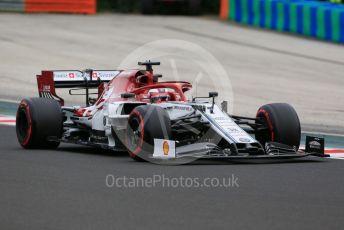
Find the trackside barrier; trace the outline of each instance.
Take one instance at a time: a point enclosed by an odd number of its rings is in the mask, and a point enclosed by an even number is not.
[[[0,0],[0,10],[5,11],[18,11],[23,12],[24,10],[24,0]]]
[[[15,11],[33,13],[70,13],[91,14],[95,14],[96,10],[97,0],[0,0],[0,10],[7,11]]]
[[[224,20],[232,20],[237,22],[262,28],[266,28],[279,31],[290,32],[312,37],[329,41],[344,43],[344,5],[308,0],[221,0],[220,18]]]
[[[40,12],[47,12],[68,13],[74,13],[91,14],[95,14],[96,12],[96,0],[25,0],[25,12],[33,13]]]

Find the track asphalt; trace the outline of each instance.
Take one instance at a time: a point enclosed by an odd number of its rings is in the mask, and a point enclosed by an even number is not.
[[[344,224],[343,214],[344,210],[344,185],[343,181],[344,161],[340,160],[311,158],[283,163],[263,164],[247,164],[203,161],[183,166],[164,166],[134,162],[125,154],[116,154],[112,152],[90,148],[63,144],[56,150],[24,150],[18,145],[15,134],[15,128],[10,126],[0,126],[0,208],[0,229],[135,229],[139,227],[145,229],[313,229],[341,229]],[[237,178],[232,187],[206,187],[190,188],[183,186],[175,187],[159,184],[154,187],[145,187],[125,188],[123,183],[116,187],[108,180],[106,185],[106,178],[152,178],[157,175],[173,180],[172,178]]]

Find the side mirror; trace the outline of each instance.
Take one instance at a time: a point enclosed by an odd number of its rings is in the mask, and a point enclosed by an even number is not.
[[[211,113],[214,113],[215,97],[219,96],[218,95],[218,92],[209,92],[209,97],[212,98],[212,106],[210,110]]]
[[[228,101],[224,101],[221,103],[221,107],[222,111],[227,113],[228,111]]]
[[[209,92],[209,96],[210,98],[213,97],[217,97],[218,96],[218,92]]]
[[[133,93],[122,93],[121,96],[121,98],[134,98],[136,95]]]
[[[154,74],[153,77],[153,81],[154,83],[158,82],[158,79],[161,78],[162,78],[162,74]]]

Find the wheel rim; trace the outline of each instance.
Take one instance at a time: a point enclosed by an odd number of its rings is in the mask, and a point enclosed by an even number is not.
[[[265,145],[266,142],[271,141],[275,141],[275,135],[273,129],[272,123],[269,117],[267,112],[264,110],[262,109],[258,111],[257,118],[259,118],[262,122],[263,126],[268,127],[268,129],[266,130],[261,130],[256,133],[256,139],[261,142],[261,144]]]
[[[135,116],[130,119],[128,125],[129,126],[127,130],[127,147],[131,153],[135,156],[140,152],[143,142],[143,128],[142,123],[140,118]]]
[[[16,126],[17,130],[18,138],[21,144],[26,145],[31,134],[31,127],[29,122],[29,118],[27,113],[26,108],[22,107],[18,112],[17,122]]]

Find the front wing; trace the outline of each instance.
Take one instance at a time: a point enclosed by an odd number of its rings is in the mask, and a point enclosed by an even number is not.
[[[275,160],[292,159],[305,157],[310,156],[325,157],[329,156],[325,154],[321,154],[314,152],[306,152],[302,150],[286,152],[276,152],[267,154],[257,155],[251,155],[248,153],[240,153],[236,155],[233,155],[225,150],[219,149],[218,146],[212,143],[203,142],[201,143],[196,143],[188,145],[173,148],[172,153],[165,151],[165,146],[159,146],[155,145],[153,157],[151,158],[161,160],[166,160],[191,159],[207,159],[230,160]],[[164,143],[170,144],[166,139]]]

